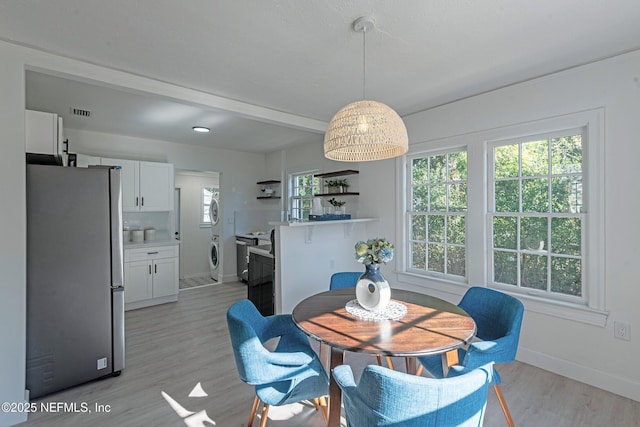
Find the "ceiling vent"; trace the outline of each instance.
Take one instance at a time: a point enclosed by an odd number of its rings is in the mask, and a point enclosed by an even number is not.
[[[88,110],[77,108],[73,108],[73,106],[70,110],[71,114],[77,116],[88,118],[90,118],[92,114],[90,110]]]

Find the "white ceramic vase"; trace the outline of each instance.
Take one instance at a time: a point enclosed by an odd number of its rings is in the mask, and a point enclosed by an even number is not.
[[[356,297],[359,304],[364,308],[371,311],[380,311],[384,310],[390,301],[391,297],[391,292],[389,284],[380,272],[380,265],[373,263],[366,266],[366,271],[359,279],[356,285]]]

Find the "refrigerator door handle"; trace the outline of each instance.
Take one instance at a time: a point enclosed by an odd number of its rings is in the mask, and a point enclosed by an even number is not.
[[[122,212],[122,204],[121,169],[110,169],[110,191],[111,221],[111,252],[112,258],[111,263],[112,267],[112,287],[120,287],[124,286],[123,271],[123,248],[122,231],[123,227]]]
[[[112,306],[112,368],[114,373],[119,372],[125,367],[125,339],[124,316],[124,270],[123,260],[124,256],[122,234],[123,225],[122,214],[122,193],[121,172],[120,168],[110,169],[110,172],[111,240],[111,250],[112,280],[111,284]]]

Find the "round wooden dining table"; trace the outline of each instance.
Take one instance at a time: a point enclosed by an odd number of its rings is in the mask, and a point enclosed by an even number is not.
[[[343,363],[344,351],[348,351],[381,355],[407,357],[407,372],[415,372],[415,357],[437,354],[443,355],[443,367],[446,369],[457,362],[457,348],[467,345],[476,334],[476,326],[473,320],[465,311],[453,304],[438,298],[424,294],[404,290],[392,289],[391,300],[406,305],[407,313],[400,320],[365,320],[348,312],[345,307],[348,302],[355,299],[355,288],[346,288],[319,293],[303,300],[294,309],[292,315],[294,321],[303,332],[331,348],[330,370]],[[340,426],[341,390],[330,373],[330,385],[328,427]]]

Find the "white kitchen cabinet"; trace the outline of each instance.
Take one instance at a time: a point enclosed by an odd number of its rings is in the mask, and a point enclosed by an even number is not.
[[[76,167],[88,167],[92,165],[100,165],[101,163],[101,158],[96,156],[87,155],[79,153],[76,153]]]
[[[173,209],[171,201],[171,196],[174,190],[173,179],[173,169],[172,164],[151,162],[141,162],[139,164],[139,185],[141,200],[141,211],[168,211]]]
[[[120,166],[122,170],[123,208],[123,212],[130,212],[169,211],[173,210],[172,200],[173,188],[173,164],[119,159],[101,158],[101,165]]]
[[[62,118],[54,113],[45,112],[30,110],[25,110],[25,132],[26,152],[39,154],[54,155],[64,165],[66,165],[66,156],[64,152]]]
[[[144,300],[148,300],[152,298],[152,284],[151,265],[149,261],[136,261],[132,262],[125,262],[124,267],[125,293],[125,302],[126,304]]]
[[[178,287],[179,249],[178,245],[167,245],[165,246],[150,246],[142,248],[125,249],[124,269],[125,303],[125,309],[127,310],[176,301],[178,293]]]

